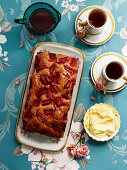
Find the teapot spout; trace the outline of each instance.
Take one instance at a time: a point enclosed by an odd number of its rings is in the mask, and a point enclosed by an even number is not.
[[[14,22],[20,24],[24,24],[24,20],[22,19],[15,19]]]

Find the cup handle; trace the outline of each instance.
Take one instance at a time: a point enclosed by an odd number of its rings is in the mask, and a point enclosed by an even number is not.
[[[80,21],[79,24],[80,27],[83,27],[88,25],[88,22],[86,21]]]
[[[24,20],[22,19],[15,19],[14,22],[20,24],[24,24]]]
[[[82,21],[80,22],[79,23],[79,27],[82,27],[82,30],[86,31],[90,28],[88,22],[86,21]]]
[[[125,80],[126,86],[127,84],[127,77],[124,76],[123,79]]]

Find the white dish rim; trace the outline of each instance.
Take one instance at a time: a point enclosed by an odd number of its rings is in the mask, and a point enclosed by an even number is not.
[[[100,104],[105,104],[115,109],[117,113],[119,120],[120,120],[119,125],[114,133],[109,137],[98,138],[90,133],[90,131],[86,128],[85,123],[86,117],[88,113],[89,109],[87,111],[85,114],[83,122],[84,128],[87,134],[93,139],[97,141],[104,142],[104,141],[108,141],[114,137],[115,137],[118,132],[119,132],[121,125],[120,115],[119,114],[117,110],[112,106],[108,104],[104,103],[97,103]]]
[[[66,145],[70,130],[73,117],[74,111],[76,105],[79,89],[80,85],[83,72],[85,60],[85,56],[83,52],[79,49],[72,46],[71,46],[64,44],[53,42],[41,42],[39,43],[34,47],[31,58],[28,71],[25,84],[24,88],[21,102],[19,112],[16,126],[15,135],[16,138],[18,142],[27,146],[30,147],[37,149],[48,151],[54,152],[58,152],[62,150],[65,146]],[[60,47],[63,46],[69,48],[67,47],[74,49],[76,51],[80,52],[82,57],[83,63],[82,62],[81,74],[79,78],[79,82],[77,83],[79,83],[76,95],[76,99],[75,101],[73,110],[71,119],[69,129],[67,133],[67,135],[66,140],[64,144],[60,149],[56,150],[44,149],[45,148],[35,147],[33,145],[29,145],[22,142],[18,134],[19,123],[21,115],[21,110],[22,108],[25,91],[27,87],[27,83],[29,75],[30,70],[32,65],[33,58],[35,54],[34,54],[36,50],[39,45],[46,45],[44,44],[52,45],[50,44],[55,45],[56,45]]]

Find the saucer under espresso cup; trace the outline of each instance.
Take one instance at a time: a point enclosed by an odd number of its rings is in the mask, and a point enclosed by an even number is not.
[[[92,65],[91,70],[91,77],[94,84],[96,84],[96,82],[99,77],[103,77],[104,75],[103,70],[108,64],[112,62],[116,62],[122,65],[122,68],[124,68],[123,73],[120,78],[116,81],[114,80],[109,79],[107,80],[111,80],[107,82],[105,86],[106,86],[106,92],[116,92],[121,90],[126,86],[126,82],[123,78],[123,76],[127,77],[127,62],[125,58],[119,54],[117,53],[111,52],[107,52],[109,53],[105,53],[101,55],[97,58],[95,60]]]
[[[89,23],[88,18],[89,18],[90,14],[92,11],[95,12],[100,9],[101,13],[103,10],[105,18],[104,24],[100,27],[100,29],[94,27],[94,30],[92,25],[92,27],[90,27],[90,23],[89,26],[87,27],[89,27],[85,37],[81,39],[81,40],[90,45],[98,45],[102,44],[106,42],[110,39],[114,32],[115,27],[115,23],[114,19],[112,15],[106,8],[99,6],[90,6],[86,8],[81,11],[78,15],[76,19],[75,25],[76,33],[79,29],[80,30],[84,27],[81,27],[79,23],[84,21],[88,21],[86,22]],[[95,31],[99,30],[99,33]]]
[[[24,24],[28,31],[32,33],[33,34],[42,34],[40,35],[46,34],[54,30],[57,25],[60,21],[61,19],[61,15],[54,7],[47,3],[42,2],[38,2],[29,6],[24,13],[24,14],[23,18],[15,19],[14,21],[19,24]]]

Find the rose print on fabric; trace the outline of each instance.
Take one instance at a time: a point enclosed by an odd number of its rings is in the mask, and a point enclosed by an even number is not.
[[[3,51],[2,48],[1,44],[5,44],[7,41],[7,40],[6,36],[1,33],[6,33],[10,31],[12,27],[12,23],[7,21],[3,21],[4,16],[4,12],[1,6],[0,7],[0,69],[3,73],[4,71],[4,66],[3,65],[7,66],[11,66],[11,65],[7,63],[8,59],[7,54],[9,53],[7,51]]]
[[[126,40],[124,45],[122,49],[122,53],[126,58],[127,56],[127,29],[123,28],[120,30],[120,35],[121,39],[122,39]]]
[[[83,7],[86,6],[84,3],[85,0],[63,0],[61,3],[61,7],[65,9],[62,11],[62,16],[66,14],[67,14],[68,20],[71,20],[71,12],[78,12],[79,8],[79,7]],[[58,5],[56,4],[61,1],[58,0],[55,1],[56,5]]]

